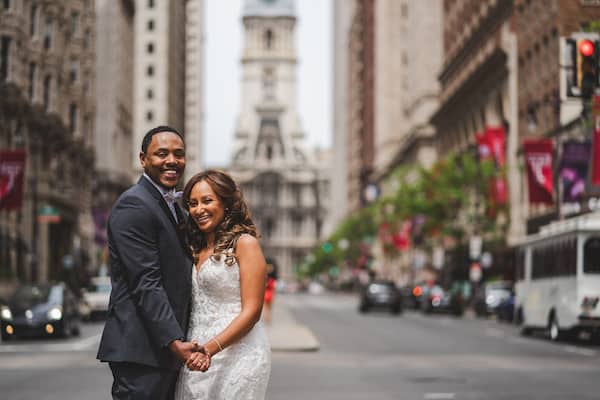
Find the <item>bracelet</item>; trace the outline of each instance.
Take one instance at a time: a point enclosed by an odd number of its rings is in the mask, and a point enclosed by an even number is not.
[[[217,339],[216,338],[216,337],[212,339],[218,346],[219,350],[222,351],[223,351],[223,349],[221,345]]]

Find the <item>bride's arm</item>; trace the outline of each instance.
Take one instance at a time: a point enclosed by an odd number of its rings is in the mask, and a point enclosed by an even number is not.
[[[215,354],[244,337],[260,319],[264,298],[264,294],[266,278],[266,263],[261,248],[257,239],[251,235],[245,234],[239,238],[236,248],[236,255],[240,272],[241,310],[240,314],[221,332],[212,339],[203,345],[211,355]]]

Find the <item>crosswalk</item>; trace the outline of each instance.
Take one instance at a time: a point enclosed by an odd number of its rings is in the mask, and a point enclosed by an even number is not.
[[[65,342],[47,343],[49,342],[38,343],[30,341],[23,341],[16,343],[6,342],[0,343],[0,353],[41,353],[64,352],[70,352],[89,351],[97,349],[102,334],[97,334],[89,337],[74,339]]]

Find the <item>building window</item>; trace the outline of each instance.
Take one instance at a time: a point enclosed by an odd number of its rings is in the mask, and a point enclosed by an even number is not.
[[[154,69],[152,65],[149,65],[147,68],[147,76],[153,76],[154,74]]]
[[[153,31],[155,26],[154,21],[154,19],[153,21],[152,19],[147,22],[147,30],[149,31]]]
[[[401,14],[403,18],[407,18],[408,16],[408,5],[406,3],[402,3],[404,4],[401,4]]]
[[[77,60],[71,60],[71,64],[69,72],[69,82],[70,84],[74,84],[78,81],[78,76],[79,64]]]
[[[152,122],[153,120],[153,113],[152,111],[148,111],[146,114],[146,118],[147,122]]]
[[[147,89],[146,95],[147,99],[152,100],[154,96],[153,91],[150,87],[149,89]]]
[[[35,96],[36,80],[37,74],[37,67],[35,63],[30,63],[29,68],[29,98],[30,100],[34,100]]]
[[[3,7],[5,10],[9,10],[11,7],[11,0],[3,0]]]
[[[38,5],[34,5],[31,6],[30,19],[30,36],[35,36],[38,34],[39,12],[39,10]]]
[[[89,29],[86,29],[83,39],[83,45],[85,49],[88,49],[89,47],[91,35],[91,33]]]
[[[265,33],[265,44],[267,49],[271,49],[272,48],[274,36],[272,31],[271,29],[267,29]]]
[[[87,138],[91,138],[92,136],[92,130],[91,119],[89,115],[85,115],[83,122],[83,130],[84,128],[83,135]]]
[[[5,81],[8,79],[10,62],[10,56],[11,38],[7,36],[3,36],[1,39],[0,52],[0,81]]]
[[[45,111],[50,109],[50,101],[51,81],[51,77],[52,76],[48,75],[44,78],[43,89],[43,103]]]
[[[148,8],[154,8],[155,3],[154,0],[148,0]]]
[[[154,53],[154,44],[152,43],[148,43],[147,46],[147,53],[151,54]]]
[[[46,19],[43,46],[46,51],[52,47],[52,40],[53,22],[52,18],[48,18]]]
[[[71,32],[72,36],[76,36],[78,32],[79,28],[79,15],[80,15],[78,11],[73,11],[71,15]]]
[[[71,103],[69,107],[69,126],[71,130],[71,131],[75,132],[77,129],[77,125],[78,109],[76,104],[75,103]]]

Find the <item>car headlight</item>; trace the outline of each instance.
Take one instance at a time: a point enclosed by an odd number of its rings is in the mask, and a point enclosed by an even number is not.
[[[12,314],[9,308],[5,306],[3,306],[0,310],[0,317],[5,320],[12,320]]]
[[[47,315],[50,320],[60,320],[62,317],[62,308],[58,306],[56,307],[54,307],[48,311]]]

